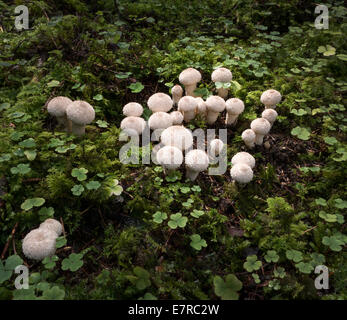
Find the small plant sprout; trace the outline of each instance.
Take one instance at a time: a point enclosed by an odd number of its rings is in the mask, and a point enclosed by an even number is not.
[[[187,178],[188,178],[192,181],[194,181],[197,177],[199,173],[207,169],[209,165],[209,159],[207,154],[203,150],[195,149],[197,150],[192,150],[187,153],[185,157],[186,173]]]
[[[121,121],[120,127],[128,134],[128,135],[133,136],[141,135],[144,130],[146,126],[146,123],[144,119],[140,117],[130,116],[125,118]]]
[[[22,247],[23,252],[26,257],[30,259],[37,260],[42,260],[47,257],[54,255],[56,248],[56,244],[57,232],[44,228],[38,228],[40,229],[35,229],[31,231],[27,234],[23,240]]]
[[[274,109],[268,108],[269,109],[265,109],[262,113],[262,118],[268,120],[271,126],[272,127],[278,115],[278,114]]]
[[[211,96],[206,99],[207,110],[207,123],[211,125],[212,124],[214,124],[217,120],[220,113],[224,111],[225,107],[225,103],[224,99],[218,96]]]
[[[243,163],[247,165],[252,169],[254,168],[255,164],[255,158],[250,154],[246,152],[238,152],[240,153],[236,153],[231,160],[232,165],[237,165],[235,164]]]
[[[244,163],[239,163],[234,165],[233,165],[230,171],[231,178],[242,185],[250,182],[253,178],[253,172],[251,168],[251,167]]]
[[[167,146],[172,146],[176,147],[182,151],[185,150],[190,149],[193,144],[193,136],[190,130],[182,126],[171,126],[163,131],[161,134],[161,143]]]
[[[243,131],[241,137],[247,147],[248,148],[250,149],[254,148],[255,144],[256,135],[254,131],[251,129],[247,129]]]
[[[194,119],[195,118],[196,110],[198,106],[198,102],[197,101],[194,97],[188,96],[183,96],[178,103],[178,109],[181,113],[182,112],[184,119],[185,122],[188,122]]]
[[[61,223],[55,219],[49,218],[50,219],[46,219],[43,223],[40,224],[39,229],[45,229],[53,231],[58,235],[56,236],[60,236],[63,231],[63,227]]]
[[[148,99],[147,104],[152,113],[159,112],[167,112],[171,110],[173,105],[173,102],[170,96],[164,93],[159,92],[154,94]]]
[[[265,108],[268,108],[275,109],[277,104],[281,101],[282,97],[280,93],[276,90],[272,89],[269,89],[262,93],[260,100],[265,106]]]
[[[223,85],[229,83],[232,79],[232,74],[230,70],[226,68],[221,67],[214,70],[211,76],[213,82],[219,82],[223,84]],[[228,95],[228,88],[222,87],[221,87],[217,89],[218,95],[219,96],[224,99],[226,99]]]
[[[239,116],[244,110],[245,107],[243,101],[237,98],[231,98],[227,100],[225,104],[226,106],[226,122],[225,120],[226,125],[235,125]]]
[[[180,167],[183,162],[183,155],[181,150],[173,146],[164,146],[158,151],[156,155],[157,161],[163,168],[165,173],[168,173]]]
[[[65,130],[69,133],[71,132],[71,121],[67,118],[66,111],[67,107],[71,102],[72,104],[72,100],[66,97],[60,96],[58,96],[49,101],[47,108],[48,113],[56,118],[59,125],[63,126]]]
[[[142,115],[143,111],[143,107],[138,103],[134,102],[131,102],[127,104],[123,107],[123,114],[127,117],[132,116],[139,117]]]
[[[195,96],[194,93],[195,88],[196,90],[197,84],[200,80],[201,82],[201,73],[197,70],[193,68],[187,68],[180,73],[179,78],[179,82],[184,85],[185,91],[186,96]]]
[[[170,115],[172,119],[172,125],[181,125],[183,122],[184,118],[181,112],[179,111],[172,111],[170,114]]]
[[[257,118],[251,122],[251,128],[255,133],[256,134],[255,143],[257,145],[262,145],[264,137],[270,131],[271,125],[268,120],[267,120],[263,118]]]
[[[95,112],[92,106],[88,103],[87,102],[78,100],[73,102],[68,105],[66,111],[67,117],[72,123],[72,133],[78,136],[81,136],[85,134],[85,127],[86,125],[91,123],[95,118]]]
[[[223,141],[219,139],[212,139],[210,143],[210,154],[213,156],[217,156],[222,152],[224,145]]]
[[[170,115],[170,114],[163,112],[156,112],[152,114],[148,120],[148,125],[152,130],[161,129],[165,129],[173,125],[173,119]]]
[[[177,105],[179,101],[182,97],[183,93],[183,90],[181,86],[177,84],[171,89],[173,104],[176,105]]]

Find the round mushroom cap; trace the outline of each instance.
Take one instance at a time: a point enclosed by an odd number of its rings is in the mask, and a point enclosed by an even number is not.
[[[253,178],[253,172],[251,168],[251,167],[246,164],[242,163],[240,163],[233,165],[233,166],[230,170],[230,174],[233,180],[234,180],[240,183],[246,183],[250,182]]]
[[[281,101],[282,96],[281,95],[278,91],[273,89],[269,89],[262,93],[260,100],[266,106],[273,106],[277,104]]]
[[[185,166],[192,170],[200,172],[205,170],[208,168],[209,162],[209,158],[205,151],[199,149],[195,149],[188,152],[185,157]]]
[[[156,155],[157,158],[157,162],[164,167],[170,170],[173,170],[179,168],[183,161],[183,155],[181,150],[173,146],[165,146],[161,148],[160,148]]]
[[[264,118],[270,122],[271,123],[273,123],[276,119],[278,115],[278,114],[274,109],[268,108],[269,109],[265,109],[262,113],[262,118]]]
[[[60,236],[63,230],[62,224],[58,221],[54,219],[48,218],[50,219],[46,219],[43,223],[40,224],[39,229],[45,229],[53,231],[58,235],[56,236]]]
[[[241,114],[244,110],[245,106],[243,101],[237,98],[231,98],[227,100],[225,104],[226,106],[226,111],[231,114],[236,115],[237,115]]]
[[[241,163],[247,164],[249,167],[254,168],[255,164],[255,158],[250,154],[246,152],[239,152],[234,155],[231,160],[232,165],[235,165]]]
[[[230,70],[226,68],[222,67],[220,68],[216,68],[218,69],[214,70],[211,76],[213,82],[221,82],[225,83],[226,82],[230,82],[232,79],[232,74]]]
[[[220,112],[224,111],[225,107],[225,100],[219,96],[213,95],[211,96],[209,96],[206,101],[207,109],[210,111],[216,112]]]
[[[195,97],[195,101],[196,100],[198,104],[205,101],[203,99],[202,97]]]
[[[182,123],[184,119],[184,118],[181,112],[179,111],[174,111],[170,113],[170,115],[172,119],[172,125],[178,125],[182,124]]]
[[[224,145],[223,141],[219,139],[213,139],[212,141],[211,139],[210,145],[210,149],[213,155],[214,154],[218,154],[216,155],[220,154],[223,149]]]
[[[141,105],[141,104],[135,102],[131,102],[127,104],[123,107],[123,114],[126,116],[134,116],[139,117],[141,116],[143,112],[143,108]]]
[[[241,136],[243,141],[250,142],[255,141],[256,136],[255,132],[251,129],[247,129],[242,132],[242,136]]]
[[[61,117],[65,115],[66,113],[66,109],[69,104],[72,103],[72,100],[67,97],[59,96],[50,100],[50,101],[47,106],[47,109],[48,113],[52,115],[52,116]]]
[[[178,95],[182,96],[183,92],[183,88],[180,85],[176,84],[176,85],[172,87],[171,92],[174,95]]]
[[[165,129],[173,125],[173,119],[170,115],[170,114],[163,112],[156,112],[152,114],[148,120],[148,124],[149,126],[152,130],[159,129]]]
[[[194,111],[197,109],[198,105],[197,99],[191,96],[185,96],[181,98],[178,103],[178,109],[181,111],[185,112]]]
[[[123,119],[120,125],[121,129],[122,129],[130,135],[141,135],[144,130],[146,126],[146,123],[144,119],[140,117],[138,117],[131,116]]]
[[[56,232],[48,229],[42,228],[38,228],[40,229],[35,229],[31,231],[27,234],[23,240],[22,247],[23,252],[26,257],[32,259],[37,260],[41,260],[46,257],[51,256],[55,253],[56,249],[56,240],[57,236]]]
[[[174,146],[183,151],[189,149],[193,144],[193,136],[190,130],[186,129],[184,126],[180,126],[176,125],[177,126],[173,126],[169,127],[162,132],[161,137],[161,141],[164,145],[169,146]]]
[[[149,108],[153,113],[158,112],[166,112],[170,111],[173,105],[173,102],[170,96],[164,93],[159,92],[154,94],[148,99],[147,104]]]
[[[189,85],[197,83],[200,81],[201,81],[201,73],[197,70],[193,68],[187,68],[180,73],[179,78],[179,82],[183,84],[184,85]]]
[[[251,122],[251,129],[257,134],[265,135],[270,131],[271,125],[268,120],[267,120],[264,118],[257,118]]]
[[[78,125],[86,125],[92,122],[95,118],[95,112],[92,106],[87,102],[79,100],[78,100],[71,103],[67,106],[66,113],[68,118],[74,123]]]

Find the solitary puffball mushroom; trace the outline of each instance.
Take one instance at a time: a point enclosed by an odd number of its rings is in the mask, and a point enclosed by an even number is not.
[[[278,115],[278,114],[274,109],[268,108],[269,109],[265,109],[262,113],[262,118],[264,118],[269,121],[269,122],[271,126],[272,127]]]
[[[197,177],[199,173],[207,169],[209,164],[209,158],[207,154],[202,150],[196,149],[188,152],[185,157],[186,172],[186,176],[192,181],[194,181]]]
[[[173,102],[170,96],[164,93],[159,92],[154,94],[148,99],[147,104],[149,108],[153,113],[158,112],[166,112],[170,111],[173,105]]]
[[[60,236],[63,231],[63,229],[62,224],[58,221],[54,219],[48,218],[50,219],[46,219],[43,223],[40,224],[39,229],[45,229],[53,231],[58,235],[56,236]]]
[[[233,165],[231,169],[230,170],[230,174],[233,180],[234,180],[239,183],[244,184],[248,183],[249,182],[253,179],[253,172],[251,168],[251,167],[246,164],[242,163],[238,163],[238,164]]]
[[[211,95],[213,96],[208,97],[206,101],[207,109],[207,123],[210,124],[211,124],[215,123],[219,115],[225,108],[225,103],[224,99],[219,96],[215,96]]]
[[[270,108],[275,109],[277,104],[281,101],[282,96],[281,95],[277,90],[271,89],[269,90],[265,90],[267,91],[263,92],[260,99],[261,101],[265,106],[265,108]]]
[[[131,102],[127,104],[123,107],[123,113],[126,117],[131,116],[139,117],[142,115],[143,111],[143,107],[138,103],[134,102]]]
[[[38,228],[40,229],[35,229],[31,231],[27,234],[23,240],[22,247],[23,252],[26,257],[30,259],[37,260],[42,260],[47,257],[54,255],[56,248],[56,243],[57,233],[51,230],[43,228]]]
[[[222,152],[224,145],[223,141],[219,139],[212,139],[210,143],[210,154],[213,156],[217,156]]]
[[[246,130],[242,132],[242,139],[248,148],[254,148],[256,135],[254,131],[251,129],[246,129]]]
[[[144,119],[140,117],[129,116],[129,117],[124,118],[121,122],[120,126],[128,135],[132,136],[136,136],[141,135],[145,128],[146,127],[146,123]]]
[[[180,73],[179,78],[179,82],[184,85],[185,89],[185,92],[186,96],[193,96],[194,98],[194,91],[196,88],[198,82],[201,81],[201,73],[197,70],[193,68],[187,68]]]
[[[176,85],[171,89],[172,97],[172,98],[174,105],[177,105],[179,101],[182,97],[183,93],[183,90],[181,86],[177,84],[178,85]]]
[[[195,117],[196,110],[198,106],[198,104],[195,98],[191,96],[185,96],[181,98],[178,103],[178,109],[181,113],[182,112],[184,119],[185,122],[188,122],[194,119]]]
[[[186,129],[184,126],[180,126],[176,125],[178,126],[172,126],[164,130],[161,134],[161,141],[164,145],[169,146],[174,146],[181,150],[181,151],[189,149],[193,144],[193,136],[190,130]]]
[[[67,106],[71,103],[72,103],[72,100],[66,97],[60,96],[54,98],[48,103],[47,108],[48,113],[53,116],[56,117],[58,124],[64,127],[67,132],[71,132],[71,121],[67,118],[66,111]]]
[[[267,120],[263,118],[257,118],[251,122],[251,129],[255,132],[256,136],[255,140],[255,144],[260,145],[262,145],[264,136],[270,131],[271,125],[268,120]]]
[[[164,172],[174,170],[180,167],[183,161],[183,155],[181,150],[173,146],[165,146],[161,148],[157,152],[156,156],[157,162],[164,168]]]
[[[237,98],[231,98],[226,101],[226,109],[227,113],[226,115],[226,119],[225,123],[228,125],[236,124],[237,120],[239,116],[244,110],[244,105],[243,101]]]
[[[173,125],[173,119],[170,115],[170,114],[163,112],[156,112],[152,114],[148,120],[148,124],[150,128],[150,129],[154,130],[159,129],[165,129]]]
[[[214,70],[211,76],[213,82],[220,82],[224,84],[225,83],[229,83],[232,79],[232,74],[230,70],[226,68],[221,67]],[[219,88],[218,90],[217,88],[218,95],[224,99],[226,99],[228,95],[228,89],[226,88]]]
[[[235,165],[241,163],[247,164],[251,169],[253,169],[255,165],[255,158],[250,154],[246,152],[238,152],[232,157],[231,161],[232,165]]]
[[[78,100],[73,102],[68,105],[66,111],[67,117],[72,123],[72,133],[76,135],[80,136],[85,134],[85,127],[86,125],[91,123],[95,118],[95,112],[92,106],[88,103],[84,101],[83,101]]]
[[[172,111],[170,114],[170,115],[172,119],[172,125],[178,125],[182,124],[182,123],[184,119],[184,118],[181,112],[179,111]]]

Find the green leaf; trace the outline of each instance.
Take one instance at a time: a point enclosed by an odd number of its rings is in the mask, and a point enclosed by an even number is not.
[[[274,263],[278,262],[279,258],[279,257],[276,251],[274,250],[268,250],[267,253],[264,258],[265,258],[266,262],[271,263],[269,262],[274,262]]]
[[[337,144],[338,142],[338,140],[334,137],[324,137],[324,140],[327,144],[332,145]]]
[[[171,229],[175,229],[178,227],[183,228],[185,227],[188,220],[188,218],[187,217],[183,217],[181,213],[177,213],[175,214],[171,214],[170,216],[170,220],[168,223],[168,224]]]
[[[133,93],[138,93],[142,91],[144,89],[144,85],[140,82],[135,82],[137,83],[133,83],[127,87],[132,90],[130,91]]]
[[[54,255],[53,256],[44,258],[42,261],[42,264],[43,262],[45,268],[48,269],[52,269],[56,266],[56,262],[59,260],[58,256]]]
[[[83,254],[81,254],[71,253],[68,258],[65,258],[62,262],[62,270],[69,270],[73,272],[77,271],[78,270],[83,266],[83,262],[82,257],[83,259]]]
[[[73,195],[78,196],[79,196],[83,193],[85,189],[84,189],[83,185],[74,185],[71,189]]]
[[[6,281],[10,279],[12,275],[12,270],[6,270],[3,265],[2,261],[0,259],[0,284],[1,284]]]
[[[181,187],[180,190],[183,194],[186,194],[190,192],[190,188],[188,187]]]
[[[296,268],[298,268],[300,272],[307,274],[309,274],[313,271],[314,267],[309,263],[299,262],[301,263],[295,264]]]
[[[310,137],[310,132],[308,131],[309,130],[298,126],[291,130],[291,134],[298,137],[299,139],[304,140],[308,140]]]
[[[329,236],[331,237],[326,236],[324,238],[323,236],[322,242],[324,245],[329,246],[329,248],[333,251],[334,251],[338,252],[342,250],[342,245],[344,245],[344,242],[337,237],[335,236]]]
[[[53,286],[53,287],[49,289],[44,291],[42,297],[43,300],[63,300],[65,296],[65,290],[62,289],[57,286]]]
[[[153,219],[154,222],[159,224],[163,222],[163,221],[167,219],[167,214],[164,212],[158,212],[160,211],[156,212],[156,213],[152,215]]]
[[[13,270],[18,266],[23,264],[23,262],[22,258],[17,255],[12,255],[7,258],[5,265],[5,269],[8,270]]]
[[[37,156],[37,152],[34,150],[25,150],[24,153],[28,160],[31,161],[35,160],[36,156]]]
[[[323,206],[327,206],[327,204],[326,200],[322,198],[317,198],[319,199],[315,199],[315,203],[318,205]]]
[[[67,239],[63,236],[61,236],[57,238],[56,241],[56,247],[57,249],[63,247],[67,244]]]
[[[97,181],[91,181],[86,184],[86,188],[89,190],[96,190],[100,188],[101,186],[101,184]]]
[[[343,200],[339,198],[337,199],[335,199],[335,207],[341,209],[346,209],[347,207],[347,201]]]
[[[30,165],[28,164],[18,164],[17,167],[12,167],[10,170],[12,174],[19,174],[24,175],[30,172],[31,170]]]
[[[258,260],[256,255],[251,255],[247,257],[246,261],[243,265],[244,268],[249,272],[250,272],[254,271],[259,270],[262,265],[262,262]]]
[[[192,216],[196,218],[198,218],[203,215],[205,214],[205,212],[201,210],[197,210],[195,209],[189,214]]]
[[[296,115],[298,116],[302,116],[307,114],[307,111],[301,108],[300,109],[296,110],[298,109],[293,109],[290,111],[291,113]]]
[[[93,99],[97,101],[99,101],[103,100],[103,95],[102,94],[98,94],[94,96]]]
[[[12,154],[8,154],[8,153],[6,154],[2,154],[0,157],[0,163],[2,162],[6,162],[10,160],[12,156],[10,155]]]
[[[23,148],[32,148],[36,147],[36,143],[34,139],[32,138],[28,138],[30,139],[27,139],[19,143],[19,146]]]
[[[290,260],[291,260],[295,262],[300,262],[303,258],[303,256],[301,252],[297,250],[291,249],[293,250],[287,250],[286,253],[286,257]]]
[[[340,54],[336,55],[336,57],[343,61],[347,61],[347,54]]]
[[[87,175],[86,175],[88,172],[88,170],[82,167],[83,168],[74,168],[71,173],[72,177],[76,177],[78,181],[83,181],[87,179]]]
[[[53,218],[54,214],[54,208],[50,207],[48,208],[46,207],[42,207],[39,211],[38,213],[40,217],[40,221],[43,221],[49,218]]]
[[[32,199],[27,199],[22,203],[21,208],[26,211],[27,211],[33,208],[34,207],[38,207],[42,206],[45,202],[45,199],[41,198],[30,198]]]
[[[96,124],[101,128],[107,128],[108,127],[108,123],[105,121],[100,120],[96,121]]]
[[[139,300],[158,300],[157,297],[156,297],[150,293],[147,292],[143,297],[139,298]]]
[[[135,281],[136,288],[140,290],[144,290],[145,289],[151,285],[150,279],[150,275],[148,271],[140,267],[136,266],[133,270],[133,272],[135,275],[136,276]]]
[[[242,282],[238,280],[236,276],[232,274],[228,274],[225,279],[225,281],[219,276],[215,276],[213,280],[215,294],[220,297],[221,297],[222,300],[238,300],[239,296],[238,291],[241,290],[242,286]]]
[[[207,244],[205,240],[200,237],[201,236],[197,234],[193,234],[190,238],[191,239],[190,246],[196,250],[200,251],[202,248],[203,247],[207,247]]]
[[[49,88],[54,87],[58,87],[60,84],[60,82],[56,80],[51,80],[53,81],[50,81],[47,85]]]

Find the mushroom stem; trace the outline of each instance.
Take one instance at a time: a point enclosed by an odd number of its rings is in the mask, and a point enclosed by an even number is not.
[[[79,125],[75,123],[72,123],[71,129],[72,133],[78,136],[81,136],[85,134],[85,125]]]
[[[196,88],[196,83],[188,85],[185,85],[185,90],[186,96],[191,96],[196,97],[195,93],[194,95],[194,91]]]
[[[66,114],[62,116],[56,116],[57,121],[59,126],[64,127],[64,129],[67,133],[71,133],[71,126],[72,124],[70,120],[68,119]]]
[[[234,115],[236,114],[227,113],[226,116],[225,124],[228,125],[235,125],[237,122],[239,114],[238,116],[238,114]]]
[[[199,173],[199,171],[195,171],[189,168],[187,168],[186,171],[186,177],[190,179],[191,181],[195,181]]]
[[[219,114],[219,112],[215,112],[208,110],[206,120],[208,124],[212,124],[216,122],[218,118]]]
[[[226,99],[228,95],[228,89],[224,88],[219,88],[218,90],[217,88],[218,96],[219,96],[223,98],[224,99]]]
[[[257,145],[262,145],[263,143],[263,139],[265,135],[264,135],[257,133],[256,132],[255,143]]]
[[[195,111],[181,111],[183,115],[185,123],[186,122],[188,122],[194,119],[195,117]]]
[[[244,139],[244,142],[247,147],[247,148],[251,149],[254,148],[255,144],[254,141],[245,141]]]

